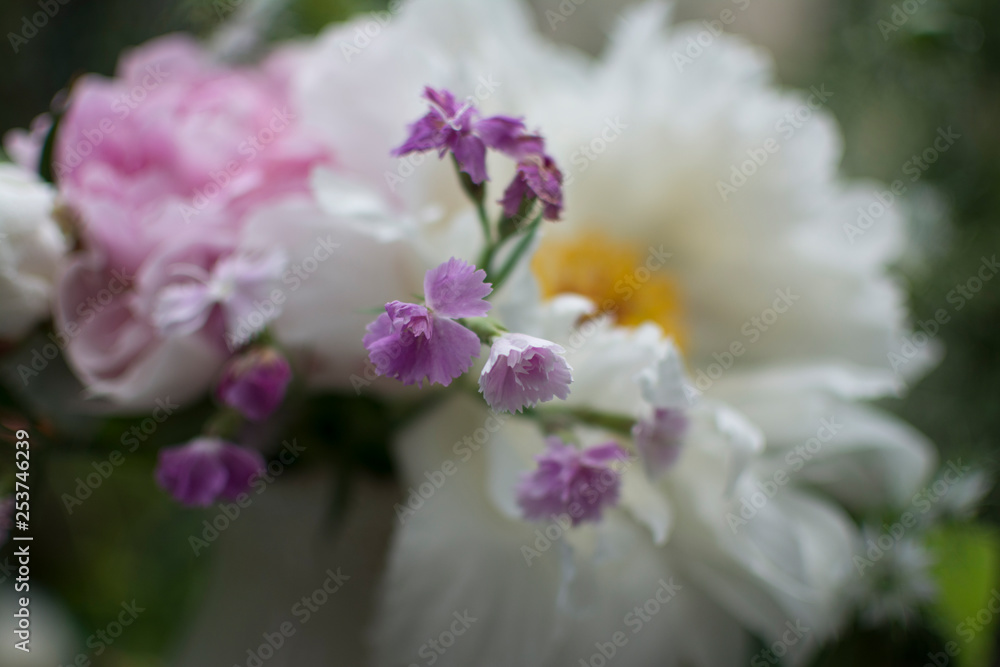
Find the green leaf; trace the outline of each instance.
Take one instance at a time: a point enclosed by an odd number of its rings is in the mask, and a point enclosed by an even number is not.
[[[963,667],[988,667],[993,652],[998,614],[990,609],[990,604],[1000,611],[1000,592],[997,588],[1000,569],[1000,537],[994,529],[982,524],[965,523],[942,526],[929,533],[927,544],[935,563],[932,572],[940,593],[931,610],[937,628],[957,649],[955,663]]]

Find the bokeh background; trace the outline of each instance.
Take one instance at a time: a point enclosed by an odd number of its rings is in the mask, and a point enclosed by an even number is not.
[[[984,258],[1000,253],[1000,7],[996,0],[909,0],[906,4],[889,0],[692,0],[676,6],[678,18],[712,21],[729,8],[737,18],[726,28],[773,52],[780,84],[791,87],[823,86],[834,94],[827,103],[842,128],[845,146],[842,170],[851,177],[889,182],[903,177],[909,187],[897,205],[907,210],[911,249],[895,269],[908,288],[914,318],[925,321],[942,307],[952,316],[931,342],[941,347],[942,361],[902,399],[885,403],[937,442],[944,460],[959,458],[996,471],[1000,425],[1000,279],[957,308],[948,295],[975,274]],[[207,515],[178,508],[150,482],[154,448],[141,448],[77,510],[68,515],[62,496],[139,420],[73,418],[68,414],[42,423],[32,445],[50,450],[33,461],[33,517],[36,538],[32,577],[66,618],[59,632],[78,643],[117,614],[123,599],[149,601],[140,621],[93,661],[95,665],[162,665],[199,607],[210,572],[212,554],[193,559],[187,540]],[[241,0],[68,0],[45,28],[14,51],[8,32],[21,32],[23,17],[38,11],[37,0],[2,0],[0,26],[5,37],[0,48],[0,131],[28,126],[75,77],[87,72],[110,74],[121,50],[167,32],[184,29],[207,37]],[[377,0],[294,0],[268,24],[269,38],[279,39],[318,32],[327,22],[386,4]],[[572,20],[550,30],[544,11],[557,8],[560,0],[535,0],[541,31],[594,53],[600,49],[605,27],[614,22],[624,3],[592,0],[579,5]],[[316,442],[327,428],[359,445],[380,440],[392,422],[379,406],[362,402],[339,408],[344,414],[329,414],[319,397]],[[903,165],[932,144],[939,130],[950,128],[961,137],[912,184]],[[58,403],[57,395],[19,396],[10,382],[0,392],[0,409],[8,421],[42,401]],[[187,419],[170,419],[149,438],[152,443],[167,444],[186,439]],[[921,664],[897,648],[874,654],[869,646],[863,664]],[[0,552],[0,601],[11,591],[10,546]],[[1000,521],[996,489],[984,501],[982,516],[994,528]],[[336,463],[319,445],[299,464]],[[829,664],[848,664],[850,646],[828,657]],[[205,416],[205,406],[190,409],[191,420]],[[42,652],[32,664],[50,665]],[[982,652],[991,651],[992,638],[985,637]],[[995,573],[1000,563],[978,564]],[[366,468],[377,471],[386,464],[376,461]]]

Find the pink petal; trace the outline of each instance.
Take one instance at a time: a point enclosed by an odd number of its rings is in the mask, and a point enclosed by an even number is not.
[[[491,284],[485,283],[486,272],[462,260],[454,257],[426,273],[424,283],[425,296],[428,306],[437,314],[449,318],[478,317],[485,316],[492,306],[485,299],[492,291]]]

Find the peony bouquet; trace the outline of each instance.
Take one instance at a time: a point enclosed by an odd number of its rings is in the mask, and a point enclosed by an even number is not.
[[[191,560],[209,551],[219,564],[196,599],[201,619],[169,653],[184,665],[701,665],[826,664],[850,638],[904,632],[943,652],[955,626],[935,624],[944,582],[935,573],[953,533],[989,486],[981,473],[960,460],[940,461],[928,439],[872,401],[900,395],[940,356],[933,345],[914,345],[903,290],[888,269],[906,249],[903,211],[883,205],[877,223],[856,228],[873,187],[840,178],[841,141],[822,87],[793,92],[776,87],[769,57],[741,39],[672,21],[669,6],[650,2],[623,13],[598,58],[550,41],[516,0],[413,0],[327,27],[315,38],[235,51],[179,34],[163,36],[123,53],[113,77],[82,75],[29,130],[8,132],[0,180],[0,337],[7,341],[6,382],[21,411],[4,417],[31,461],[3,479],[5,533],[18,540],[21,500],[41,503],[41,460],[58,450],[68,415],[89,425],[126,424],[97,473],[130,468],[197,526],[178,548]],[[71,519],[97,487],[55,489],[58,507]]]

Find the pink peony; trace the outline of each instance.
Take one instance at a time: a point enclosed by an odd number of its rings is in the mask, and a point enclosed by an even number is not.
[[[227,324],[254,318],[254,299],[269,292],[265,279],[281,277],[281,265],[233,256],[241,230],[250,214],[263,204],[307,193],[310,170],[330,157],[302,131],[286,85],[287,56],[280,52],[256,68],[234,68],[218,64],[190,38],[167,35],[123,55],[115,79],[87,75],[76,83],[57,138],[53,169],[63,198],[78,216],[83,250],[73,261],[61,281],[56,319],[66,337],[69,361],[91,391],[141,406],[172,391],[175,399],[202,393],[231,351],[227,346]],[[205,292],[196,305],[204,310],[184,316],[198,326],[178,326],[178,293],[192,294]]]

